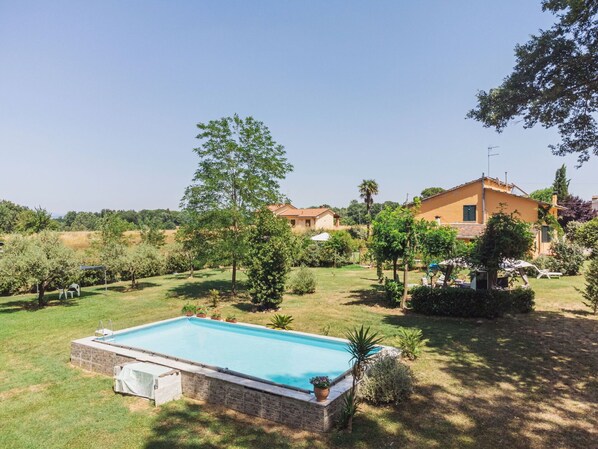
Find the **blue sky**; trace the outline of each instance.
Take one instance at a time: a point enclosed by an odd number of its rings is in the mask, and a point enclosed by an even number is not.
[[[299,206],[323,204],[344,205],[357,196],[357,186],[364,177],[378,180],[381,200],[401,201],[428,186],[450,187],[480,176],[486,169],[486,147],[497,144],[490,174],[508,178],[529,191],[550,185],[557,167],[567,162],[572,192],[588,199],[598,192],[598,162],[595,158],[576,171],[574,157],[554,157],[546,146],[559,138],[553,130],[524,130],[517,124],[499,135],[464,116],[475,103],[475,91],[498,85],[514,64],[513,47],[539,29],[549,27],[555,17],[541,12],[540,1],[272,1],[165,1],[37,2],[0,0],[0,198],[61,213],[72,210],[176,208],[197,164],[195,124],[235,113],[253,116],[268,125],[275,139],[284,146],[295,171],[282,183],[283,191]]]

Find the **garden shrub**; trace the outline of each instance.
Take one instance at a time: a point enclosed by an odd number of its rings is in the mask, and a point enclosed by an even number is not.
[[[585,278],[586,282],[584,290],[577,289],[582,295],[585,300],[583,304],[591,309],[592,313],[595,314],[598,312],[598,257],[593,257],[585,274]]]
[[[388,278],[385,278],[384,285],[385,296],[387,301],[393,306],[400,305],[404,289],[404,287],[402,283],[392,280]]]
[[[411,307],[415,312],[427,315],[432,315],[462,317],[476,317],[493,318],[500,317],[507,313],[528,313],[534,309],[534,292],[530,289],[518,288],[510,291],[506,290],[481,290],[450,288],[433,289],[429,287],[420,286],[413,289],[411,299]]]
[[[292,277],[290,281],[290,288],[292,293],[296,294],[301,295],[309,293],[314,293],[316,289],[317,282],[314,273],[308,267],[302,266]]]
[[[373,404],[396,404],[410,395],[413,391],[414,377],[409,367],[401,362],[398,358],[390,356],[384,356],[374,361],[367,371],[358,389],[360,396],[366,401]]]
[[[423,339],[423,335],[421,329],[415,328],[407,328],[401,327],[397,329],[397,334],[393,342],[395,346],[401,349],[402,355],[411,360],[415,360],[420,354],[423,347],[428,341],[427,339]]]
[[[548,268],[552,271],[560,272],[566,275],[578,275],[585,260],[582,247],[576,244],[563,240],[552,242],[551,249],[553,256],[548,262]]]

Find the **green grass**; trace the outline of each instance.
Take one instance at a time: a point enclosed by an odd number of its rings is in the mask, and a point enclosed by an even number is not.
[[[229,296],[229,271],[208,270],[197,273],[195,279],[173,276],[146,279],[138,290],[130,291],[125,283],[111,286],[107,294],[100,288],[85,288],[82,297],[60,303],[54,299],[45,310],[26,310],[33,296],[0,297],[0,447],[13,448],[264,448],[379,448],[390,447],[435,448],[589,448],[598,441],[598,318],[587,314],[574,287],[583,285],[582,277],[531,281],[537,295],[536,312],[492,321],[425,317],[386,307],[375,282],[375,271],[353,267],[341,269],[317,269],[318,289],[314,295],[286,295],[281,313],[293,315],[295,330],[341,336],[352,326],[366,324],[391,340],[398,326],[419,327],[430,341],[422,356],[411,364],[417,378],[416,393],[400,407],[363,407],[354,424],[354,434],[335,432],[325,435],[300,432],[192,400],[182,400],[154,409],[145,400],[113,394],[109,377],[87,373],[69,365],[70,340],[92,335],[100,319],[111,318],[117,328],[124,328],[178,315],[184,302],[208,305],[208,291],[214,287],[224,292],[220,309],[223,316],[234,314],[242,321],[266,325],[272,315],[254,312],[247,298]],[[417,283],[418,273],[412,273],[412,281]]]

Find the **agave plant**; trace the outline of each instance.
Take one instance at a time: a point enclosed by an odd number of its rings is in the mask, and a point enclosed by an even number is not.
[[[397,329],[397,334],[394,341],[395,345],[401,349],[404,356],[411,360],[415,360],[420,355],[422,348],[429,340],[427,339],[423,339],[423,335],[421,329],[415,328],[404,328],[402,327]]]
[[[350,432],[352,431],[352,424],[353,416],[357,413],[359,402],[357,392],[357,386],[363,375],[367,364],[375,354],[375,349],[382,339],[376,332],[370,332],[370,327],[366,328],[362,325],[359,329],[355,328],[347,333],[346,337],[349,341],[347,350],[351,355],[351,362],[353,362],[352,373],[353,377],[352,388],[345,398],[343,409],[341,424]]]
[[[276,314],[271,317],[270,323],[266,325],[274,329],[287,330],[292,330],[291,324],[294,320],[291,315]]]

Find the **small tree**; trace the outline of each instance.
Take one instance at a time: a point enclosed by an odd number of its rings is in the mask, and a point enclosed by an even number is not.
[[[593,314],[596,314],[598,311],[598,257],[594,257],[591,261],[585,275],[586,282],[585,289],[582,291],[579,290],[586,301],[588,301],[583,304],[591,309]]]
[[[76,279],[79,274],[79,262],[74,251],[63,244],[57,234],[47,231],[30,237],[13,236],[6,244],[0,262],[0,284],[11,282],[21,288],[37,287],[39,307],[47,305],[45,294],[48,289],[54,286],[63,287]]]
[[[377,260],[381,262],[388,261],[392,261],[393,267],[393,280],[397,282],[398,276],[397,271],[398,263],[398,259],[402,257],[403,267],[403,285],[407,286],[407,280],[409,261],[415,255],[420,237],[425,231],[427,225],[424,220],[416,220],[414,214],[413,210],[405,208],[399,206],[393,209],[389,207],[382,210],[376,217],[373,223],[373,230],[371,246]],[[401,305],[402,309],[406,307],[407,294],[407,289],[404,287]]]
[[[132,247],[128,247],[123,255],[118,259],[117,264],[118,269],[122,275],[130,278],[131,282],[131,288],[136,288],[138,285],[138,278],[156,275],[160,274],[163,264],[163,259],[158,249],[150,244],[143,243]]]
[[[560,205],[561,205],[567,209],[559,210],[558,219],[559,224],[564,228],[572,221],[582,222],[586,222],[591,220],[598,216],[598,212],[592,208],[592,202],[584,200],[578,196],[568,195]]]
[[[348,259],[351,255],[354,247],[353,240],[347,231],[340,231],[332,232],[329,239],[323,245],[326,250],[330,252],[330,253],[334,268],[339,261],[343,262]]]
[[[574,226],[575,227],[569,226],[574,228],[572,232],[568,233],[571,239],[576,243],[584,247],[592,250],[592,257],[598,256],[598,218],[595,218],[585,223]]]
[[[421,251],[427,264],[435,260],[438,261],[445,259],[454,259],[462,256],[464,251],[464,246],[461,241],[457,241],[457,230],[448,226],[440,226],[434,222],[428,222],[426,227],[422,229],[423,231],[420,239],[421,245]],[[445,269],[444,274],[445,276],[444,287],[449,286],[447,285],[455,265],[448,265]]]
[[[578,275],[585,260],[583,253],[583,249],[577,244],[569,242],[563,238],[552,243],[551,247],[552,259],[548,259],[548,264],[551,270],[561,272],[565,275],[573,276],[574,275]]]
[[[247,262],[247,271],[249,290],[252,302],[263,309],[275,309],[282,302],[287,276],[290,270],[291,260],[290,248],[291,242],[291,229],[287,220],[275,216],[266,207],[257,212],[255,226],[249,231]]]
[[[141,242],[158,248],[162,247],[165,243],[165,235],[163,230],[159,229],[158,225],[155,221],[151,220],[140,227],[140,234]]]
[[[530,198],[547,203],[551,203],[552,199],[552,195],[554,191],[555,190],[551,187],[547,187],[549,188],[539,189],[534,191],[529,194]]]
[[[497,275],[500,265],[505,259],[520,259],[525,257],[529,252],[533,244],[533,236],[528,223],[524,222],[517,217],[515,213],[507,214],[501,211],[492,215],[488,221],[483,234],[475,241],[471,257],[472,261],[475,265],[483,267],[487,270],[488,278],[488,289],[496,288]]]

